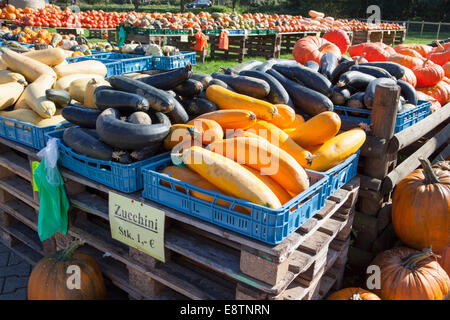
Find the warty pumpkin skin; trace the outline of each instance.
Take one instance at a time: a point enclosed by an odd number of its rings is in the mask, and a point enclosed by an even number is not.
[[[432,246],[433,250],[440,250],[449,245],[450,215],[450,172],[436,168],[432,170],[427,160],[420,159],[424,169],[418,169],[399,182],[394,191],[392,203],[392,223],[395,231],[400,240],[407,245],[418,250]]]
[[[328,297],[327,300],[381,300],[378,296],[371,292],[361,288],[351,287],[347,288],[345,288],[335,292]]]
[[[82,253],[73,253],[80,246],[80,242],[73,242],[69,247],[41,260],[38,263],[33,269],[28,282],[28,300],[99,300],[106,299],[106,291],[101,271],[95,260],[91,257]],[[72,265],[79,266],[80,272],[80,289],[68,289],[67,282],[71,274],[67,272],[67,268]]]
[[[445,75],[443,68],[439,65],[429,61],[425,60],[421,66],[411,67],[412,70],[416,76],[417,80],[417,86],[420,87],[433,86],[442,81]]]
[[[426,249],[419,251],[405,247],[397,247],[383,252],[376,256],[371,265],[379,266],[381,278],[381,288],[372,291],[384,300],[442,300],[446,298],[449,292],[450,280],[447,274],[437,262],[430,249]]]

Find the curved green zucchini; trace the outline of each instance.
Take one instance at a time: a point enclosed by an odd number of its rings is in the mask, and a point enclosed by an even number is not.
[[[270,88],[269,84],[265,81],[257,78],[239,75],[227,75],[215,72],[212,75],[213,78],[218,79],[224,82],[232,88],[237,92],[246,95],[256,98],[263,98],[267,96],[270,92]]]
[[[112,160],[113,150],[110,146],[96,138],[81,128],[77,127],[70,127],[65,129],[63,135],[63,140],[66,145],[71,148],[74,152],[93,158],[103,160]]]
[[[139,111],[143,111],[145,112],[149,110],[149,102],[143,97],[137,94],[115,90],[104,89],[102,90],[96,90],[94,94],[94,103],[98,109],[102,111],[110,108],[114,108],[118,110],[122,114],[126,116],[130,115],[135,112]]]
[[[176,69],[171,71],[161,73],[138,79],[140,81],[144,83],[159,89],[165,90],[169,90],[173,88],[179,84],[191,78],[192,74],[192,67],[190,63],[183,68]]]
[[[100,110],[92,109],[80,106],[71,105],[73,106],[68,106],[63,108],[61,114],[66,120],[74,124],[84,128],[89,128],[96,129],[96,121],[101,112]]]

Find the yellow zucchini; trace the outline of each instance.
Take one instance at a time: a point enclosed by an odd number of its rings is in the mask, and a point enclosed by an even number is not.
[[[87,74],[98,75],[102,77],[106,76],[107,70],[106,66],[102,62],[95,60],[85,60],[87,61],[82,61],[65,65],[60,65],[55,67],[54,69],[59,79],[70,75],[77,74]]]
[[[0,84],[0,110],[2,110],[14,105],[21,95],[23,93],[24,89],[23,85],[22,85],[17,82],[8,82],[10,83]]]
[[[63,123],[67,123],[68,121],[60,114],[55,114],[53,117],[44,119],[41,118],[36,124],[36,126],[42,127],[58,125]]]
[[[52,88],[55,81],[55,77],[48,75],[43,75],[29,85],[27,87],[24,92],[24,99],[29,107],[43,118],[48,118],[53,116],[56,111],[56,107],[54,103],[46,98],[46,90]]]
[[[326,171],[343,161],[356,152],[362,146],[365,141],[366,137],[365,131],[359,128],[355,128],[342,133],[325,142],[324,144],[314,151],[312,161],[308,164],[306,168],[317,171]]]
[[[256,176],[239,164],[234,161],[223,156],[197,146],[193,146],[185,150],[182,154],[182,160],[190,169],[196,172],[225,193],[241,199],[247,200],[253,203],[275,209],[280,208],[281,204],[276,195],[271,191],[269,187],[260,181]]]
[[[2,84],[12,82],[17,82],[25,86],[28,84],[24,76],[21,74],[7,70],[0,70],[0,84]]]
[[[24,53],[23,55],[33,59],[47,65],[52,67],[60,64],[64,62],[66,58],[66,56],[63,49],[59,48],[47,48],[49,49],[39,50],[34,50]]]
[[[25,77],[28,82],[33,82],[42,75],[46,75],[56,77],[56,73],[48,66],[40,62],[8,49],[1,49],[4,50],[2,57],[3,62],[7,65],[8,69],[21,74]]]

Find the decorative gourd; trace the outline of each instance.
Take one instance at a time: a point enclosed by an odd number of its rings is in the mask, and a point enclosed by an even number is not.
[[[310,36],[303,38],[299,39],[296,43],[293,50],[293,55],[296,61],[304,65],[308,61],[314,61],[320,64],[321,59],[323,55],[328,52],[334,53],[337,57],[341,57],[341,50],[334,44],[320,37],[316,36]]]
[[[327,300],[381,300],[377,295],[364,289],[360,288],[353,287],[349,287],[335,292],[328,297]]]
[[[449,213],[450,205],[450,172],[438,168],[432,169],[428,161],[424,159],[419,159],[422,165],[423,169],[418,169],[414,171],[399,183],[394,190],[392,205],[392,224],[397,235],[403,243],[413,248],[419,249],[432,246],[433,250],[440,250],[449,245],[449,240],[448,233],[450,226],[450,217]]]
[[[440,266],[430,249],[426,249],[419,251],[405,247],[396,247],[392,249],[381,253],[370,263],[380,268],[381,284],[381,288],[372,290],[382,299],[385,300],[441,300],[445,299],[449,292],[450,280],[446,272]]]
[[[74,252],[80,246],[80,242],[72,242],[66,249],[59,251],[54,254],[39,261],[33,269],[28,282],[28,300],[93,300],[106,299],[106,290],[100,268],[93,258],[85,254]],[[77,266],[80,273],[80,289],[75,290],[71,289],[67,286],[68,274],[68,268],[73,265]]]
[[[224,192],[238,198],[247,200],[253,203],[275,209],[280,208],[281,204],[275,194],[263,183],[254,175],[242,166],[234,161],[214,152],[202,148],[197,146],[193,146],[182,152],[182,161],[192,170],[196,172],[211,183]]]
[[[351,42],[347,33],[343,30],[339,28],[332,28],[323,35],[323,38],[334,44],[340,49],[341,53],[341,54],[345,54],[350,46]]]
[[[417,80],[417,86],[420,87],[433,86],[440,82],[444,78],[445,74],[443,68],[439,65],[433,63],[428,62],[426,59],[421,66],[416,67],[412,68],[412,70],[416,76]]]

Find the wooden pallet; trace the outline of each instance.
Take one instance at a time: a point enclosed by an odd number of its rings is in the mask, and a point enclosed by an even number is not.
[[[228,50],[224,50],[219,48],[219,36],[213,35],[209,36],[210,53],[211,59],[220,58],[226,60],[236,60],[242,63],[244,58],[247,53],[246,43],[248,35],[229,35],[229,46]]]
[[[56,28],[56,33],[63,35],[77,35],[79,34],[84,35],[84,29],[82,28],[72,28],[63,27],[59,28]]]
[[[273,58],[279,58],[281,51],[281,34],[271,34],[269,35],[248,35],[246,43],[247,52],[248,56],[259,56],[264,57],[268,59]]]
[[[381,30],[357,30],[353,31],[353,36],[352,45],[354,45],[367,42],[382,42],[383,40],[383,31]]]
[[[406,30],[396,30],[395,32],[395,36],[394,43],[395,45],[403,43],[406,39]]]
[[[384,30],[383,33],[382,42],[387,45],[392,46],[395,44],[396,32],[395,30]]]
[[[89,29],[88,30],[88,38],[92,38],[103,39],[105,35],[109,35],[111,31],[116,31],[116,29],[114,28],[91,28]]]
[[[177,47],[180,51],[195,51],[194,47],[196,40],[195,41],[195,36],[188,36],[187,39],[183,36],[175,36],[167,38],[166,43],[173,46]],[[202,51],[196,51],[196,61],[199,62],[204,63],[208,52],[207,48]],[[188,41],[183,41],[186,40]]]

